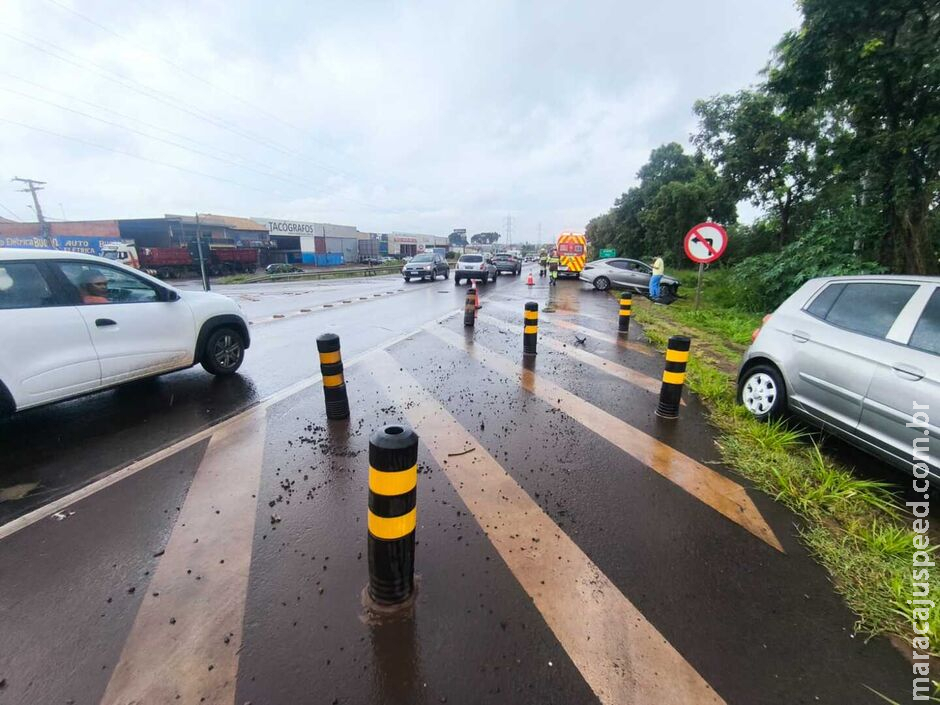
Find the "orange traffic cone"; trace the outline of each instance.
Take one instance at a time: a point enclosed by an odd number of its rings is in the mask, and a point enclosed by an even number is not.
[[[481,306],[480,301],[478,293],[478,288],[475,282],[472,283],[472,288],[475,299],[475,308],[480,310]]]
[[[531,271],[528,273],[528,277],[526,282],[527,286],[534,286],[534,281],[533,276]]]

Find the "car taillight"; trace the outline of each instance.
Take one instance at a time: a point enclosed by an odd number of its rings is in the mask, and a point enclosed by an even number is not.
[[[763,326],[767,324],[771,318],[772,314],[768,314],[763,317],[761,326],[757,328],[752,332],[751,339],[752,343],[755,341],[761,330]]]

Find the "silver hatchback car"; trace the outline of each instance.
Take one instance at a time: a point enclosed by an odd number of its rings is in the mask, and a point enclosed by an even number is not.
[[[940,482],[940,369],[940,278],[904,276],[860,276],[813,279],[807,282],[765,320],[745,354],[738,378],[738,400],[755,416],[762,419],[778,416],[787,409],[896,467],[911,474],[916,456],[929,466],[932,482]]]

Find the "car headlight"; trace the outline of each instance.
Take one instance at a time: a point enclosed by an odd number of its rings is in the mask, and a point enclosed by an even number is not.
[[[425,270],[430,270],[433,268],[429,265],[424,267]]]

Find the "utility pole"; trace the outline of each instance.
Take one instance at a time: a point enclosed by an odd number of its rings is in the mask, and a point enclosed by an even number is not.
[[[11,180],[27,184],[27,188],[19,190],[22,192],[29,192],[32,197],[36,214],[40,227],[40,234],[45,242],[46,246],[52,249],[56,249],[55,245],[50,235],[49,228],[43,215],[37,194],[47,182],[17,177],[15,177]]]
[[[507,217],[507,247],[512,244],[512,217],[510,213]]]
[[[210,291],[211,289],[210,283],[207,274],[204,259],[200,224],[198,211],[196,214],[196,239],[200,270],[204,291]]]

